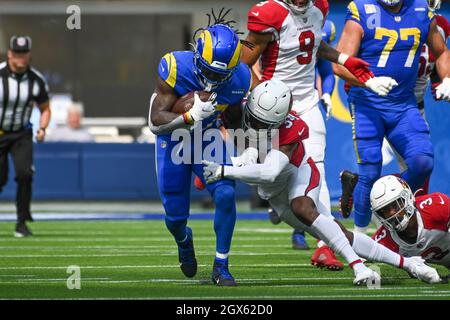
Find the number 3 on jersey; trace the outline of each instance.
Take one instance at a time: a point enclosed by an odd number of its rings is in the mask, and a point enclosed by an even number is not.
[[[297,56],[297,60],[299,64],[303,65],[310,64],[312,60],[313,56],[313,52],[315,45],[315,37],[313,32],[308,30],[309,31],[302,32],[299,37],[299,39],[300,47],[299,47],[302,54]]]

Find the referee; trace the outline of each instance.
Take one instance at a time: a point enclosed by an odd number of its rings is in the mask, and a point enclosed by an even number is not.
[[[0,185],[0,193],[7,182],[8,178],[8,154],[11,154],[15,170],[15,180],[17,184],[16,202],[17,216],[17,222],[14,236],[23,237],[33,235],[26,225],[26,221],[33,221],[30,209],[30,204],[32,195],[33,157],[32,128],[29,120],[31,115],[33,106],[37,105],[41,112],[40,121],[40,127],[37,132],[36,140],[41,143],[45,137],[45,132],[51,117],[49,102],[48,87],[45,79],[39,72],[30,66],[32,41],[29,36],[13,36],[10,40],[7,61],[0,64]]]

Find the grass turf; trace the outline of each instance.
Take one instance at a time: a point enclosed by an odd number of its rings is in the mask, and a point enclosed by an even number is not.
[[[31,225],[35,237],[16,239],[12,237],[13,223],[0,223],[0,298],[7,299],[99,298],[108,299],[224,299],[440,299],[450,299],[450,288],[448,284],[428,285],[411,278],[404,272],[393,267],[377,264],[381,269],[383,281],[379,290],[352,286],[353,274],[347,266],[342,272],[320,270],[310,265],[310,257],[313,251],[296,251],[291,248],[291,229],[286,225],[273,226],[267,221],[238,220],[236,225],[230,260],[230,270],[238,282],[238,287],[231,288],[215,287],[210,280],[215,244],[212,220],[196,220],[189,223],[194,232],[194,240],[199,267],[197,275],[191,279],[185,278],[178,267],[177,248],[163,221],[145,221],[93,221],[35,222]],[[67,268],[72,265],[79,266],[81,271],[81,290],[69,290],[66,285],[68,276]],[[308,235],[309,246],[315,247],[315,241]],[[445,268],[438,268],[441,274],[447,274]]]

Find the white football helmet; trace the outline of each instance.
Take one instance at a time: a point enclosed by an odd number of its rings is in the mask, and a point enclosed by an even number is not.
[[[243,126],[245,130],[252,129],[256,130],[265,129],[269,130],[276,129],[283,123],[292,106],[292,95],[288,86],[281,81],[276,79],[272,79],[261,83],[256,87],[252,91],[248,98],[247,102],[244,107]],[[258,127],[254,124],[258,122],[265,127]]]
[[[432,10],[433,12],[440,9],[441,5],[441,0],[428,0],[428,4],[431,11]]]
[[[281,0],[286,3],[293,12],[297,14],[303,14],[314,5],[314,1],[316,0],[306,0],[306,3],[303,5],[298,5],[296,0]]]
[[[401,231],[405,230],[411,217],[416,213],[415,200],[414,196],[408,184],[403,180],[395,176],[389,175],[381,178],[374,183],[370,195],[370,200],[373,214],[375,214],[386,228],[392,231]],[[385,217],[385,213],[389,213],[393,207],[396,211],[395,214],[387,218]],[[404,211],[403,217],[399,214]]]
[[[394,7],[401,3],[402,2],[404,1],[402,0],[377,0],[381,3],[386,5],[390,7]]]

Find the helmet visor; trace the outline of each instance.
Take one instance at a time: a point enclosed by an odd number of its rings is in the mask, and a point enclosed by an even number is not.
[[[199,75],[202,77],[208,82],[215,85],[220,84],[225,82],[231,77],[232,73],[233,70],[214,70],[206,65],[206,62],[203,62],[199,56],[196,60],[196,65]]]
[[[405,218],[406,214],[406,208],[407,206],[405,198],[399,198],[383,207],[379,209],[374,211],[374,212],[386,227],[391,230],[400,230],[404,227],[402,223]]]

